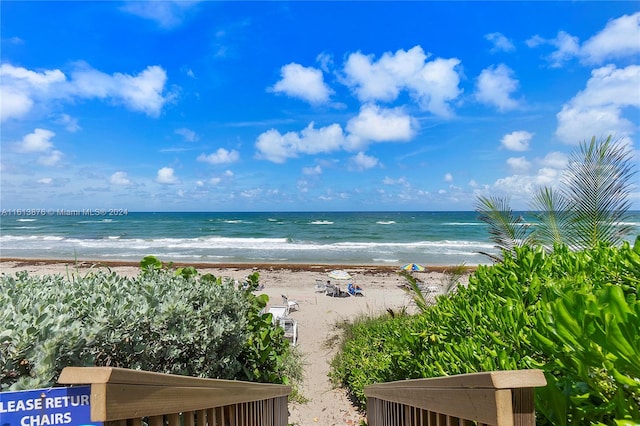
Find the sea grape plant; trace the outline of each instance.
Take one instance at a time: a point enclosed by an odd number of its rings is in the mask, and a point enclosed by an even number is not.
[[[149,257],[144,260],[140,274],[130,278],[102,270],[93,271],[85,276],[74,275],[66,278],[60,275],[34,276],[22,271],[12,276],[0,274],[0,321],[4,326],[0,333],[0,391],[46,387],[54,384],[62,368],[69,366],[113,366],[203,377],[283,383],[288,381],[286,366],[296,365],[290,359],[292,352],[280,329],[272,326],[269,316],[262,311],[268,300],[266,295],[256,296],[250,290],[236,288],[234,279],[202,275],[187,267],[174,272]],[[257,273],[252,275],[251,280],[258,281]]]
[[[377,382],[458,374],[482,371],[541,368],[549,384],[536,390],[536,406],[539,424],[599,424],[640,424],[640,286],[640,236],[633,247],[628,242],[618,248],[603,244],[578,252],[572,252],[565,246],[557,246],[553,252],[527,246],[514,248],[513,253],[506,253],[503,262],[492,266],[482,265],[471,275],[468,286],[460,286],[455,293],[439,297],[435,305],[416,315],[360,319],[351,326],[332,364],[331,376],[335,383],[344,385],[358,401],[365,405],[364,386]]]

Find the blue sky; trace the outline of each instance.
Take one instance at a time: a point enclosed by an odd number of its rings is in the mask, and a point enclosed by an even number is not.
[[[640,6],[635,2],[234,2],[1,1],[1,208],[91,209],[112,208],[147,211],[473,210],[477,194],[509,196],[514,208],[526,208],[532,192],[539,185],[557,185],[569,154],[581,141],[612,134],[633,148],[636,160],[640,117]],[[640,210],[640,196],[636,187],[632,208]]]

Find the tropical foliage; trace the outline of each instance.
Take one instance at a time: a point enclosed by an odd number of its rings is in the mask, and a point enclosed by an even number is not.
[[[69,366],[112,366],[194,376],[279,383],[287,383],[290,377],[300,377],[301,368],[280,328],[273,327],[270,314],[262,314],[268,300],[267,295],[254,295],[251,290],[257,287],[259,277],[256,273],[247,278],[247,284],[239,290],[232,279],[199,274],[194,268],[186,267],[173,271],[151,256],[141,262],[141,272],[132,278],[101,270],[95,270],[85,276],[64,277],[60,275],[32,276],[25,271],[12,276],[0,275],[0,321],[5,327],[0,333],[0,391],[46,387],[54,384],[62,368]]]
[[[478,196],[476,207],[481,219],[488,224],[491,238],[500,250],[513,252],[514,248],[526,245],[540,245],[551,251],[556,244],[564,244],[575,250],[592,247],[603,242],[613,245],[620,245],[632,229],[625,223],[630,205],[629,196],[633,188],[633,181],[636,171],[631,148],[620,140],[614,141],[610,136],[605,139],[597,140],[594,136],[589,143],[583,142],[570,156],[567,167],[558,188],[540,187],[534,195],[530,206],[533,212],[534,226],[529,226],[522,215],[515,216],[507,198],[492,196]]]
[[[438,303],[418,315],[369,318],[361,318],[349,327],[338,353],[332,362],[331,376],[336,383],[346,386],[360,403],[365,404],[364,386],[378,382],[506,369],[542,368],[549,384],[536,392],[536,406],[540,424],[633,424],[640,421],[640,329],[640,237],[633,249],[627,242],[618,248],[604,243],[577,253],[560,246],[550,253],[541,248],[519,247],[506,254],[503,262],[493,266],[480,266],[470,278],[469,285],[438,299]]]

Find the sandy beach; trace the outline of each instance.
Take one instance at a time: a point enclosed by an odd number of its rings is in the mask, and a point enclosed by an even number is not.
[[[313,425],[357,425],[363,417],[349,400],[344,390],[334,388],[328,378],[329,364],[337,349],[328,344],[339,332],[335,325],[341,321],[348,321],[362,314],[373,315],[392,309],[411,308],[411,300],[400,287],[406,280],[397,274],[398,267],[383,266],[271,264],[250,265],[242,264],[191,264],[200,272],[242,280],[253,272],[260,272],[260,283],[266,287],[260,292],[269,295],[271,305],[281,305],[283,294],[298,303],[299,309],[291,311],[290,315],[298,324],[298,350],[302,353],[304,361],[304,380],[299,392],[309,401],[305,403],[292,402],[289,406],[290,415],[289,422],[300,426]],[[139,273],[138,263],[116,262],[74,262],[51,260],[0,259],[0,273],[12,274],[25,270],[32,274],[83,274],[93,267],[106,267],[122,275],[133,276]],[[328,272],[334,269],[347,270],[353,277],[353,282],[363,289],[364,297],[333,298],[315,291],[314,287],[317,279],[326,281]],[[416,277],[430,286],[442,287],[443,283],[443,267],[431,268],[426,272],[416,273]],[[346,291],[346,281],[340,286]]]

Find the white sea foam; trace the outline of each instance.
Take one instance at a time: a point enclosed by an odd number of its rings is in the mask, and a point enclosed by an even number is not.
[[[333,221],[323,220],[315,220],[317,221],[312,221],[311,224],[316,225],[330,225],[335,223]]]
[[[18,219],[15,221],[20,222],[33,222],[37,221],[37,219],[31,218],[27,219],[21,218],[23,219]]]
[[[392,220],[390,221],[378,221],[375,223],[382,225],[386,225],[395,224],[396,222]]]

